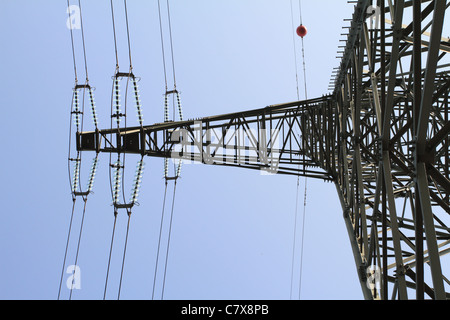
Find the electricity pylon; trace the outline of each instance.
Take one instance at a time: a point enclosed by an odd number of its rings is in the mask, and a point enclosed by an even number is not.
[[[319,98],[271,106],[264,108],[185,121],[167,122],[151,125],[91,131],[77,134],[77,150],[124,154],[130,153],[163,158],[175,158],[207,164],[262,170],[269,174],[287,174],[311,177],[334,182],[339,196],[363,294],[366,299],[446,299],[450,297],[446,289],[450,283],[444,272],[442,257],[450,252],[450,230],[447,223],[450,212],[450,59],[450,39],[442,37],[446,11],[449,5],[443,0],[427,1],[414,0],[380,1],[374,7],[369,0],[358,0],[343,47],[340,66],[335,69],[331,85],[332,92]]]

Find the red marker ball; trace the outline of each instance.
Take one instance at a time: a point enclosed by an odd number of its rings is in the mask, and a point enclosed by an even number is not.
[[[301,25],[297,28],[297,30],[296,31],[298,36],[304,38],[302,37],[306,36],[307,32],[307,28],[305,26]]]

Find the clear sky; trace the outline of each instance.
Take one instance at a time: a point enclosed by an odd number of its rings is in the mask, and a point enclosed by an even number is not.
[[[0,230],[0,299],[57,299],[72,204],[67,163],[69,117],[74,79],[70,32],[66,26],[67,1],[2,0],[0,4],[1,117],[2,151],[0,176],[3,181],[0,194],[2,204]],[[291,277],[293,253],[297,178],[288,176],[262,176],[258,171],[185,164],[177,188],[170,249],[163,299],[298,299],[301,225],[298,224],[293,281]],[[264,107],[297,99],[290,0],[171,0],[170,5],[177,80],[186,119]],[[363,299],[338,198],[333,184],[308,179],[301,299]],[[162,159],[147,159],[139,202],[132,215],[120,299],[151,299],[164,188]],[[88,198],[78,260],[82,288],[72,293],[72,299],[103,299],[113,219],[107,155],[101,155],[93,194]],[[340,65],[336,54],[346,18],[351,18],[353,7],[344,0],[303,0],[303,22],[310,31],[305,39],[308,97],[313,98],[326,94],[333,67]],[[164,91],[157,1],[127,1],[134,73],[142,78],[140,84],[145,124],[163,122],[163,97]],[[95,90],[100,127],[109,128],[111,81],[116,66],[109,0],[82,1],[89,81]],[[126,220],[124,212],[119,215],[108,283],[107,299],[117,299]],[[119,56],[122,71],[128,71],[128,57],[122,1],[115,1]],[[66,266],[74,264],[82,210],[81,201],[77,201]],[[84,80],[81,42],[75,40],[79,82]],[[304,178],[300,182],[298,221],[301,222]],[[161,297],[162,271],[157,276],[156,299]],[[67,299],[70,291],[64,285],[69,274],[65,274],[60,298]],[[299,24],[298,1],[294,0],[295,27]],[[83,155],[83,165],[89,168],[93,153]],[[295,38],[299,65],[300,40]],[[74,30],[74,37],[79,40],[80,30]],[[163,254],[167,238],[163,233]]]

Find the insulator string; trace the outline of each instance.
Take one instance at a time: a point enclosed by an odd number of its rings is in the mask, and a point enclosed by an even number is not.
[[[77,133],[83,131],[85,108],[86,90],[89,90],[89,97],[91,101],[94,124],[97,129],[95,109],[93,102],[93,96],[92,89],[89,83],[88,69],[85,38],[82,12],[81,7],[81,0],[78,0],[78,16],[80,24],[81,33],[82,49],[84,60],[84,66],[86,79],[86,83],[82,85],[78,85],[77,62],[75,50],[74,35],[73,29],[76,27],[72,22],[72,15],[70,1],[67,0],[67,11],[69,15],[68,27],[70,31],[74,71],[75,83],[73,90],[69,130],[68,149],[68,165],[69,181],[72,198],[72,209],[70,217],[69,228],[67,235],[66,245],[63,262],[63,267],[60,280],[58,295],[60,299],[63,276],[68,253],[72,227],[75,213],[76,201],[79,196],[83,198],[84,204],[80,227],[75,259],[75,267],[77,266],[80,249],[81,239],[88,196],[92,190],[96,168],[96,164],[98,160],[98,154],[96,154],[95,163],[90,174],[86,191],[82,191],[80,180],[82,153],[77,150],[75,159],[71,156],[72,148],[72,126],[74,121]],[[72,283],[70,289],[69,299],[71,299],[74,287],[75,275],[78,269],[75,268],[72,275]],[[83,89],[83,95],[80,106],[80,90]],[[73,172],[72,177],[71,166],[74,161]]]

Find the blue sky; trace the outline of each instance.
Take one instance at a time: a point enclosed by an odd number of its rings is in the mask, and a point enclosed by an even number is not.
[[[0,69],[2,74],[0,102],[3,111],[0,128],[3,138],[3,155],[0,168],[2,208],[0,230],[0,299],[57,299],[58,290],[72,204],[67,165],[69,115],[74,81],[70,35],[67,25],[66,1],[3,0],[0,4]],[[259,172],[198,165],[185,165],[177,189],[169,260],[165,285],[164,299],[290,299],[293,237],[297,178],[282,176],[262,176]],[[185,118],[193,118],[263,107],[297,100],[290,1],[286,0],[172,0],[171,6],[176,72]],[[351,249],[334,185],[309,179],[303,263],[302,299],[362,299]],[[164,186],[162,159],[147,159],[139,207],[133,209],[120,299],[151,299]],[[81,289],[72,292],[72,299],[102,299],[113,223],[107,156],[101,155],[93,194],[88,199],[78,262],[81,273]],[[156,1],[135,1],[128,2],[134,73],[142,78],[140,84],[145,124],[162,122],[164,85]],[[332,69],[340,63],[335,57],[345,18],[350,18],[354,8],[346,1],[324,0],[318,1],[304,0],[303,4],[303,22],[310,30],[305,40],[308,92],[310,98],[326,94]],[[115,66],[114,48],[109,1],[82,1],[89,79],[95,90],[100,127],[109,127],[111,80]],[[107,294],[107,299],[116,299],[118,288],[126,222],[123,212],[118,219]],[[129,70],[122,2],[116,1],[119,59],[123,71]],[[66,267],[74,262],[82,209],[80,200],[76,208]],[[292,298],[298,299],[298,277],[299,255],[296,251]],[[75,41],[79,78],[83,82],[81,43]],[[93,154],[83,154],[84,166],[89,167]],[[294,0],[295,26],[298,25],[298,2]],[[67,299],[70,291],[63,285],[60,298]],[[302,204],[304,184],[302,177],[298,201]],[[156,293],[160,297],[162,276],[160,272]],[[79,31],[74,29],[74,36],[79,40]],[[297,213],[301,222],[302,205]],[[301,43],[296,37],[298,52]]]

